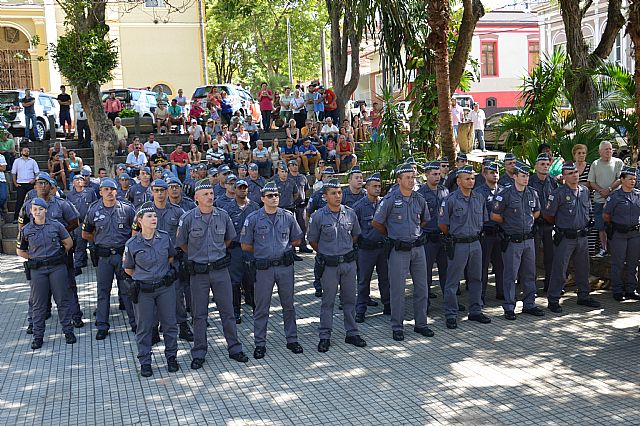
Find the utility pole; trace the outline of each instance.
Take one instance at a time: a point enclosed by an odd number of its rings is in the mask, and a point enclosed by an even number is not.
[[[288,61],[288,66],[290,85],[293,86],[293,79],[292,58],[291,35],[290,28],[290,20],[288,16],[287,18],[287,39]]]

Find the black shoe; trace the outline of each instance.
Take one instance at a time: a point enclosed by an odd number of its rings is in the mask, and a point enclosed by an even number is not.
[[[229,358],[236,361],[241,363],[245,363],[248,362],[248,357],[243,353],[245,352],[240,352],[233,354],[229,355]]]
[[[490,318],[482,313],[478,313],[480,314],[469,314],[468,319],[468,320],[473,321],[475,321],[483,324],[487,324],[491,322],[491,318]]]
[[[343,304],[341,300],[340,300],[338,305],[338,309],[341,310],[343,310]]]
[[[626,292],[624,295],[625,299],[630,300],[640,300],[640,294],[636,291],[632,292]]]
[[[76,319],[72,321],[74,328],[80,328],[84,327],[85,324],[84,323],[82,320],[83,319]]]
[[[34,350],[39,349],[42,347],[43,343],[43,339],[41,338],[34,338],[31,344],[31,348]]]
[[[97,311],[95,308],[92,314],[93,317],[96,317],[96,313]]]
[[[303,347],[297,342],[293,342],[291,343],[287,343],[286,348],[295,354],[298,354],[303,353]]]
[[[415,327],[414,328],[414,332],[426,337],[432,337],[434,336],[434,332],[428,327],[419,328]]]
[[[459,287],[457,291],[456,292],[457,297],[458,296],[461,295],[461,291]]]
[[[315,297],[320,298],[322,297],[322,293],[323,294],[321,289],[319,290],[315,290]]]
[[[548,303],[548,308],[551,312],[556,313],[562,313],[563,311],[562,307],[557,302],[555,303],[550,303],[552,302]]]
[[[529,314],[534,316],[541,317],[545,315],[544,311],[540,308],[536,306],[535,306],[531,308],[523,308],[522,311],[523,314]]]
[[[383,315],[391,315],[391,309],[390,304],[385,304],[383,308]]]
[[[131,326],[131,332],[135,334],[137,333],[137,325],[133,325],[135,326]]]
[[[613,295],[613,299],[616,301],[621,302],[625,300],[625,297],[623,293],[614,293]]]
[[[124,302],[120,301],[119,304],[118,310],[119,309],[121,311],[125,311],[126,309]]]
[[[208,328],[212,327],[211,326],[208,320],[206,320],[206,327]]]
[[[460,304],[458,304],[458,310],[459,312],[463,312],[466,311],[466,307],[464,305]]]
[[[300,256],[294,253],[294,256],[293,257],[295,261],[303,261],[304,259]]]
[[[108,330],[98,330],[95,339],[98,340],[104,340],[108,336],[109,332]]]
[[[450,318],[446,319],[446,327],[449,329],[456,329],[457,327],[457,322],[456,318]]]
[[[398,341],[403,341],[404,339],[404,332],[400,330],[395,330],[397,331],[393,331],[392,334],[393,340]]]
[[[153,376],[153,372],[152,367],[150,364],[144,364],[142,365],[141,366],[140,373],[142,377],[149,377]]]
[[[179,324],[179,338],[186,341],[191,342],[195,341],[194,340],[193,334],[187,322],[185,322]]]
[[[578,299],[577,302],[578,305],[585,306],[593,308],[597,308],[601,307],[601,306],[600,302],[599,302],[594,299],[590,297],[589,297],[582,299]]]
[[[318,344],[318,352],[324,353],[328,351],[330,346],[330,339],[320,339],[319,343]]]
[[[66,344],[75,344],[77,341],[75,334],[73,333],[74,332],[64,333]]]
[[[242,322],[242,321],[240,313],[234,313],[235,320],[236,324],[241,324]]]
[[[80,267],[76,267],[75,269],[74,267],[74,275],[77,276],[81,275],[82,273],[82,269]]]
[[[434,292],[429,292],[428,298],[429,297],[431,299],[435,299],[437,298],[437,294],[433,293]]]
[[[374,307],[378,306],[378,302],[370,298],[369,298],[367,302],[367,306],[372,307]]]
[[[191,369],[196,370],[202,368],[203,365],[205,360],[202,358],[194,358],[191,363],[190,367]]]
[[[52,315],[51,311],[50,311],[46,313],[45,320],[47,320],[51,318],[52,316]]]
[[[31,324],[29,324],[26,330],[26,334],[33,334],[33,325]]]
[[[180,367],[175,357],[171,357],[167,359],[167,368],[168,372],[172,373],[176,372],[180,370]]]
[[[355,322],[358,323],[364,323],[365,319],[365,314],[363,313],[357,313],[355,316]]]
[[[159,331],[157,327],[154,327],[152,331],[152,346],[160,342],[161,340]]]
[[[313,253],[313,250],[305,245],[306,246],[301,246],[298,251],[301,253],[304,253],[309,254]]]
[[[345,339],[345,343],[353,345],[357,347],[365,347],[367,342],[358,335],[354,335],[356,336],[347,336]]]
[[[517,317],[516,316],[514,312],[515,311],[505,311],[504,314],[505,319],[510,320],[516,320]]]
[[[261,359],[265,357],[266,351],[266,347],[262,346],[257,346],[254,351],[253,355],[254,359]]]

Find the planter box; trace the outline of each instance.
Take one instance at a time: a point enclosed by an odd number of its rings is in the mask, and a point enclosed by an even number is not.
[[[135,117],[127,117],[122,119],[121,117],[122,125],[127,128],[129,134],[144,134],[149,133],[154,131],[154,123],[153,118],[149,117],[141,117],[139,120],[139,133],[136,133]]]

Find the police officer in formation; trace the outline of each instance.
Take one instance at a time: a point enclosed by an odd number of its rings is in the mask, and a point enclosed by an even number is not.
[[[354,166],[348,173],[348,186],[343,189],[342,204],[349,207],[353,207],[354,204],[361,199],[366,197],[367,193],[366,189],[363,188],[364,183],[363,176],[362,172],[358,166]]]
[[[216,196],[214,204],[215,206],[224,210],[227,210],[227,205],[233,203],[235,200],[235,184],[238,179],[235,174],[228,174],[224,180],[225,193],[219,196]]]
[[[119,200],[127,200],[129,191],[131,188],[131,184],[132,180],[130,176],[126,173],[122,173],[117,177],[118,181],[117,180],[118,187],[116,197]]]
[[[73,242],[68,232],[62,224],[54,219],[47,217],[48,203],[41,198],[34,198],[30,204],[30,214],[32,219],[20,230],[17,242],[17,254],[27,260],[27,267],[30,272],[30,277],[31,290],[29,299],[32,305],[33,329],[34,337],[30,347],[35,350],[41,348],[43,344],[47,306],[49,302],[51,292],[57,305],[59,318],[67,344],[76,344],[76,337],[73,332],[74,325],[71,320],[71,308],[72,296],[68,283],[68,276],[65,253],[72,250]]]
[[[640,189],[635,188],[637,181],[635,169],[624,167],[620,175],[621,188],[611,193],[605,203],[603,216],[608,225],[609,241],[609,249],[611,253],[611,278],[613,297],[615,301],[632,300],[640,300],[637,290],[637,266],[640,255]]]
[[[261,204],[261,193],[262,189],[266,183],[266,179],[259,175],[259,170],[258,165],[254,163],[250,163],[248,166],[248,177],[245,179],[248,184],[249,188],[248,193],[248,198],[257,204]]]
[[[310,218],[308,232],[308,239],[312,247],[317,253],[316,257],[321,268],[319,275],[321,280],[322,290],[322,298],[320,318],[318,352],[327,352],[330,348],[334,306],[337,292],[339,286],[344,315],[344,326],[346,334],[345,343],[360,347],[366,347],[366,341],[360,337],[355,319],[356,289],[356,275],[357,271],[354,244],[361,232],[359,223],[354,210],[341,204],[342,198],[342,190],[338,179],[332,179],[323,186],[325,194],[327,205],[316,211]]]
[[[182,183],[178,177],[172,175],[165,179],[168,185],[168,190],[169,202],[179,206],[186,212],[196,207],[195,202],[190,198],[183,193]]]
[[[294,180],[289,177],[288,167],[285,161],[281,161],[278,166],[276,175],[270,180],[275,183],[279,190],[280,198],[279,207],[284,208],[294,213],[294,206],[296,199],[300,197],[298,190],[298,186]]]
[[[411,164],[403,164],[396,171],[398,190],[389,192],[382,200],[376,211],[371,225],[384,235],[388,236],[392,245],[390,249],[389,262],[390,301],[392,336],[395,341],[404,341],[405,288],[407,273],[411,274],[413,284],[414,332],[430,338],[434,333],[427,325],[428,296],[427,279],[426,256],[424,248],[425,238],[422,234],[422,229],[430,220],[429,210],[424,198],[414,191],[415,179],[415,172]]]
[[[462,168],[467,167],[468,163],[468,159],[465,153],[458,153],[456,157],[455,166],[448,174],[445,181],[444,185],[447,190],[451,193],[457,189],[457,171]]]
[[[96,271],[97,279],[97,302],[96,321],[97,329],[96,340],[104,340],[108,336],[110,325],[108,320],[110,308],[110,296],[113,280],[115,276],[119,290],[128,318],[132,331],[136,332],[136,321],[132,303],[127,294],[124,271],[122,267],[122,256],[126,241],[131,237],[132,227],[135,217],[135,210],[130,203],[116,199],[117,186],[114,180],[110,178],[102,178],[100,185],[100,191],[101,199],[90,206],[83,222],[82,236],[85,240],[94,242],[95,246],[94,250],[98,258],[98,263]]]
[[[574,163],[564,163],[562,167],[562,176],[565,184],[559,187],[549,195],[546,207],[542,212],[546,221],[555,225],[554,236],[555,249],[548,293],[548,309],[555,313],[561,313],[562,309],[559,302],[565,281],[569,260],[573,259],[575,279],[578,290],[578,304],[589,307],[596,308],[600,307],[600,303],[589,296],[590,288],[588,279],[590,268],[587,237],[590,227],[589,212],[591,204],[589,190],[579,183],[579,175]]]
[[[180,369],[176,359],[178,327],[176,320],[176,310],[175,271],[172,265],[176,251],[171,237],[168,232],[159,229],[158,224],[157,209],[152,202],[144,202],[136,213],[136,227],[140,231],[126,242],[122,262],[125,271],[132,279],[129,294],[134,304],[137,322],[136,339],[138,350],[138,358],[141,368],[141,376],[148,377],[153,375],[151,364],[152,335],[158,318],[162,327],[168,372],[176,372]],[[154,185],[154,190],[160,187]]]
[[[97,196],[93,190],[84,187],[84,180],[80,174],[74,176],[71,189],[67,194],[67,201],[73,205],[78,210],[79,216],[79,220],[84,220],[90,205],[97,200]],[[82,230],[80,225],[71,232],[75,243],[74,260],[74,271],[75,275],[80,275],[82,267],[87,267],[87,241],[82,238]]]
[[[278,286],[278,294],[281,302],[285,336],[287,341],[286,348],[296,354],[303,353],[303,349],[298,341],[294,300],[294,263],[293,254],[294,247],[301,243],[303,233],[292,213],[279,207],[279,195],[277,187],[274,182],[269,182],[261,189],[263,207],[247,215],[242,228],[240,242],[244,251],[255,254],[255,271],[256,277],[254,298],[255,302],[254,321],[254,333],[255,349],[253,355],[255,359],[263,359],[266,353],[266,344],[267,326],[274,284]]]
[[[298,196],[294,203],[294,208],[293,212],[298,223],[303,233],[302,239],[297,251],[301,253],[314,253],[307,245],[306,238],[306,232],[307,228],[305,218],[305,210],[308,199],[308,193],[311,189],[307,177],[299,172],[299,166],[296,160],[291,160],[288,162],[289,168],[289,179],[292,179],[296,183]],[[296,260],[302,260],[302,258],[296,255]]]
[[[536,271],[534,235],[534,222],[540,215],[541,208],[537,193],[534,189],[528,186],[530,170],[528,166],[522,163],[517,163],[513,177],[513,185],[496,195],[491,218],[501,225],[503,231],[504,295],[504,315],[507,320],[515,320],[516,290],[516,278],[522,287],[523,313],[543,317],[544,313],[539,307],[535,306],[536,288]]]
[[[383,305],[383,315],[390,315],[391,311],[389,288],[389,282],[387,253],[385,245],[385,236],[371,225],[375,213],[380,202],[381,184],[380,173],[375,173],[366,179],[366,196],[361,198],[353,204],[353,208],[359,221],[361,232],[357,242],[358,250],[358,271],[357,275],[358,285],[355,322],[360,323],[364,322],[366,311],[370,301],[370,284],[373,272],[375,267],[378,278],[378,285]]]
[[[190,274],[194,342],[191,352],[192,356],[191,369],[199,369],[203,366],[207,350],[206,326],[208,314],[209,290],[213,292],[222,323],[224,336],[228,346],[229,358],[243,363],[248,361],[248,357],[244,354],[242,346],[238,339],[235,319],[233,312],[233,293],[228,268],[230,262],[226,250],[236,236],[235,229],[227,212],[214,206],[214,195],[212,185],[206,178],[198,182],[194,188],[197,208],[185,213],[180,220],[176,239],[176,243],[188,257],[188,270]]]
[[[225,194],[227,189],[225,183],[226,185],[226,178],[232,173],[228,165],[224,164],[218,168],[217,171],[218,185],[217,183],[213,188],[215,200],[221,197]],[[206,170],[205,166],[201,165],[204,171]],[[214,172],[213,176],[216,176]]]
[[[482,251],[480,241],[480,236],[484,222],[489,218],[485,199],[480,193],[473,191],[474,183],[474,173],[472,167],[464,167],[457,170],[457,183],[458,189],[450,194],[442,203],[439,214],[439,227],[448,239],[449,258],[445,291],[444,308],[447,328],[452,329],[457,328],[457,322],[458,304],[456,292],[463,274],[466,269],[469,292],[469,320],[485,324],[491,322],[490,318],[482,313]]]
[[[143,203],[151,199],[151,172],[149,167],[143,167],[139,173],[139,183],[132,186],[128,192],[127,196],[127,200],[133,204],[135,208],[139,208]]]
[[[513,185],[514,180],[516,161],[516,156],[512,153],[507,153],[503,160],[503,164],[506,172],[502,175],[498,181],[498,183],[501,187],[505,188]]]

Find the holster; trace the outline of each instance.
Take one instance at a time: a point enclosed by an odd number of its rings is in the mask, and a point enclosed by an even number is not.
[[[282,266],[291,266],[294,262],[294,254],[293,250],[285,252],[279,259],[272,260],[266,259],[255,259],[254,263],[257,270],[265,270],[271,267]]]
[[[450,260],[453,260],[455,255],[455,243],[452,237],[450,236],[445,236],[443,241],[445,250],[445,252]]]
[[[319,279],[321,279],[324,272],[326,266],[324,260],[318,255],[315,256],[314,269],[314,275]]]
[[[31,280],[31,270],[29,264],[29,262],[28,261],[23,263],[25,272],[26,280]]]
[[[207,263],[205,264],[192,261],[187,261],[187,269],[190,275],[203,274],[207,273],[214,270],[220,270],[225,268],[229,266],[230,262],[230,257],[231,256],[227,255],[222,258],[214,262]]]
[[[73,269],[74,267],[74,250],[69,250],[71,251],[66,252],[66,265],[68,269]]]
[[[616,230],[612,223],[607,223],[605,226],[605,232],[607,236],[608,239],[612,239],[614,234],[616,231]]]
[[[137,304],[140,291],[140,286],[138,281],[134,281],[131,277],[127,276],[128,277],[124,280],[128,288],[127,289],[128,296],[130,299],[132,303]]]
[[[89,249],[89,255],[91,262],[94,267],[94,268],[98,266],[98,262],[99,258],[95,250],[95,247],[93,246],[92,245]]]
[[[564,237],[564,234],[558,230],[556,229],[553,235],[553,242],[556,247],[560,244]]]

